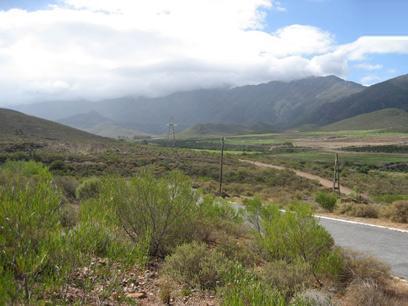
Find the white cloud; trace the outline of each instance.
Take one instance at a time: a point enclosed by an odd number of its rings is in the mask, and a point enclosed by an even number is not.
[[[147,1],[121,0],[66,0],[47,9],[29,12],[22,10],[0,11],[0,105],[43,99],[63,99],[79,97],[94,99],[127,95],[158,95],[178,90],[219,86],[227,84],[232,86],[257,83],[275,79],[288,80],[314,75],[336,74],[343,77],[346,73],[349,61],[362,61],[367,54],[378,53],[408,53],[408,37],[362,37],[350,44],[337,45],[332,34],[318,28],[306,25],[290,25],[270,33],[264,30],[265,10],[284,10],[280,2],[271,0],[151,0]]]
[[[375,75],[368,75],[366,76],[365,76],[361,79],[361,83],[365,86],[370,86],[376,83],[377,83],[382,80],[379,76]]]
[[[355,67],[357,67],[357,68],[370,71],[379,70],[383,68],[383,65],[379,64],[372,64],[364,62],[362,63],[356,64]]]

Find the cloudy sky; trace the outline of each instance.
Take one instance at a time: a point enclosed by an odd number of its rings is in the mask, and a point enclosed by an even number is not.
[[[0,105],[6,105],[39,101],[83,98],[91,100],[129,95],[161,95],[179,90],[252,84],[274,80],[288,80],[332,74],[368,85],[408,72],[408,1],[402,0],[135,0],[0,0]]]

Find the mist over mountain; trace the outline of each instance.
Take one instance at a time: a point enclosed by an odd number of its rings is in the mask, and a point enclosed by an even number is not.
[[[26,113],[53,120],[59,120],[71,116],[94,111],[126,128],[134,129],[149,133],[160,133],[164,132],[170,117],[174,118],[180,130],[191,127],[199,123],[216,123],[250,125],[258,123],[265,123],[276,129],[283,129],[295,126],[302,123],[306,114],[311,114],[323,105],[362,91],[364,86],[332,76],[327,77],[316,77],[288,82],[275,81],[263,84],[239,87],[228,89],[224,88],[218,89],[195,90],[186,92],[179,92],[159,98],[127,97],[105,100],[99,102],[79,101],[50,102],[19,106],[15,108]],[[75,126],[81,128],[80,124]]]
[[[96,125],[108,122],[122,128],[152,134],[159,134],[166,131],[169,119],[173,118],[177,122],[178,130],[183,130],[202,123],[225,124],[237,124],[248,127],[260,123],[268,124],[272,130],[284,130],[306,124],[323,125],[331,123],[357,115],[387,108],[408,109],[408,76],[406,75],[368,87],[333,76],[308,78],[289,82],[273,81],[268,83],[232,88],[205,89],[174,93],[163,97],[154,98],[140,97],[124,97],[96,102],[82,101],[48,102],[15,107],[20,111],[37,116],[62,122],[71,126],[91,131],[90,127],[83,126],[83,123]],[[86,119],[79,117],[79,121],[73,118],[86,113]],[[72,117],[68,120],[63,118]]]
[[[118,124],[112,120],[101,115],[95,111],[90,111],[90,112],[73,115],[62,119],[56,120],[60,123],[68,126],[77,128],[90,133],[101,136],[109,137],[113,138],[124,137],[132,138],[136,136],[144,136],[146,133],[132,129],[123,127]]]

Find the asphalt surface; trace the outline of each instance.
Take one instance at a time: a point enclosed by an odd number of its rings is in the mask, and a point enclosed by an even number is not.
[[[341,221],[324,219],[319,217],[319,221],[328,231],[333,237],[337,245],[369,254],[377,258],[390,265],[393,275],[408,279],[408,233],[389,229],[359,224],[355,224]]]
[[[403,230],[390,229],[373,225],[359,224],[356,222],[344,220],[336,220],[332,218],[317,216],[318,220],[334,238],[336,245],[353,250],[368,254],[382,261],[390,266],[393,275],[408,280],[408,232]],[[244,209],[243,205],[238,203],[232,203],[234,209]]]

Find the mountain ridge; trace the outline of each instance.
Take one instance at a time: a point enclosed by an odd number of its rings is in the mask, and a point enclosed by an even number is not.
[[[199,124],[218,124],[250,126],[259,123],[266,124],[274,130],[281,131],[303,125],[313,125],[322,126],[363,113],[370,112],[385,108],[406,108],[408,104],[408,76],[405,75],[368,87],[334,76],[314,77],[285,82],[279,81],[229,88],[201,89],[173,93],[167,96],[151,98],[145,97],[128,97],[109,99],[97,102],[69,102],[61,103],[59,110],[64,109],[64,105],[69,104],[69,110],[76,110],[77,114],[95,111],[124,128],[140,131],[152,134],[160,134],[166,132],[168,120],[173,117],[177,123],[179,130],[184,130]],[[22,111],[55,120],[61,118],[54,118],[58,112],[58,106],[48,103],[40,105],[17,107]],[[397,97],[395,104],[392,97]]]

